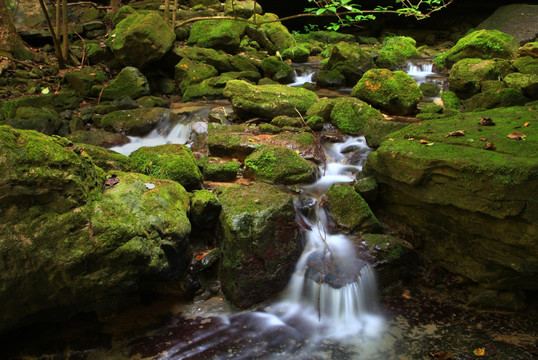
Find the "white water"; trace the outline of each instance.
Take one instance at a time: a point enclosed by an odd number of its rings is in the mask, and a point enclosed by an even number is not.
[[[296,71],[295,69],[295,75],[294,82],[287,85],[294,87],[300,86],[306,83],[313,83],[312,79],[314,74],[316,72],[310,69],[308,69],[301,72]]]
[[[416,64],[410,62],[407,66],[406,73],[410,76],[416,81],[418,85],[428,80],[428,78],[437,75],[433,71],[433,63],[422,63]]]

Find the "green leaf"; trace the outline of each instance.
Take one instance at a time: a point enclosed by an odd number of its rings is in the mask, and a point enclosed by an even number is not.
[[[324,8],[320,8],[322,9],[318,9],[316,12],[316,15],[320,15],[327,11],[328,10]]]
[[[45,95],[50,93],[50,90],[47,86],[45,89],[44,87],[41,91],[41,93]]]

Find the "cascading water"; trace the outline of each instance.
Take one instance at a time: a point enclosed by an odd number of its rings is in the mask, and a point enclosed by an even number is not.
[[[297,68],[295,72],[294,82],[288,85],[291,86],[295,87],[297,86],[301,86],[306,83],[310,83],[313,82],[313,76],[315,73],[315,71],[310,69],[305,69],[301,71],[300,72]]]
[[[424,82],[427,82],[428,78],[432,77],[436,75],[433,71],[433,63],[422,62],[418,63],[409,62],[406,69],[406,73],[414,79],[419,85]]]

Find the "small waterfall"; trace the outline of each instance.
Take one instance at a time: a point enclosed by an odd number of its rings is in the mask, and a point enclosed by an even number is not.
[[[287,85],[294,87],[300,86],[306,83],[311,83],[314,81],[312,80],[314,73],[315,75],[315,71],[316,70],[307,68],[308,69],[295,69],[295,71],[294,82]]]
[[[406,69],[406,73],[414,79],[419,85],[424,82],[426,82],[428,78],[437,75],[433,71],[433,64],[425,62],[417,63],[409,62]]]

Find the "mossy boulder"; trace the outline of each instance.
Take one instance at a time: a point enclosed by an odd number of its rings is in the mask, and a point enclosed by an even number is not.
[[[248,0],[226,0],[224,3],[224,10],[226,15],[231,16],[238,16],[247,19],[251,17],[256,11],[256,14],[262,14],[263,12],[262,7],[256,2]]]
[[[187,44],[206,48],[210,48],[223,50],[229,53],[233,53],[237,51],[239,47],[241,39],[246,29],[246,23],[232,20],[210,19],[212,20],[202,20],[194,23],[191,29]]]
[[[340,42],[332,48],[331,55],[327,63],[322,69],[327,71],[336,70],[345,77],[345,85],[350,87],[355,85],[367,71],[375,67],[372,57],[358,46],[344,42]]]
[[[425,97],[435,97],[439,95],[441,90],[438,84],[430,82],[424,82],[419,85],[419,87]]]
[[[256,71],[244,71],[240,72],[228,72],[218,76],[209,78],[195,84],[190,84],[186,89],[182,97],[182,101],[185,102],[193,101],[197,99],[204,99],[208,100],[213,99],[220,99],[224,98],[223,94],[226,84],[231,80],[240,80],[249,81],[255,83],[260,78],[260,74]]]
[[[258,116],[270,119],[280,115],[296,116],[298,110],[301,114],[305,114],[308,109],[317,99],[317,95],[311,91],[301,88],[295,88],[283,85],[252,85],[240,80],[233,80],[228,82],[224,90],[224,96],[228,98],[231,102],[237,115],[242,118],[247,118],[251,116]]]
[[[235,305],[241,308],[247,308],[270,298],[282,290],[289,280],[302,250],[300,230],[295,220],[295,212],[291,196],[267,184],[255,183],[248,186],[235,185],[218,187],[216,194],[222,205],[219,229],[219,246],[222,252],[222,258],[219,270],[219,277],[224,294]]]
[[[218,70],[218,72],[224,72],[236,70],[232,66],[230,60],[232,57],[222,51],[208,48],[204,48],[195,46],[183,46],[181,47],[177,47],[172,50],[173,53],[178,56],[182,59],[186,58],[190,60],[205,64],[210,65]]]
[[[108,149],[99,146],[81,143],[75,143],[76,147],[84,154],[90,157],[96,165],[107,172],[110,172],[113,176],[115,171],[130,172],[134,172],[135,170],[132,165],[129,157]]]
[[[377,233],[380,229],[380,224],[368,205],[364,199],[355,191],[351,185],[347,184],[333,184],[327,191],[323,198],[323,202],[330,215],[337,225],[340,230],[347,233]]]
[[[338,69],[334,69],[328,70],[320,69],[315,75],[316,85],[321,88],[330,88],[328,89],[334,88],[336,89],[344,87],[346,83],[346,77]]]
[[[305,160],[294,151],[288,148],[281,146],[262,146],[256,150],[245,159],[245,176],[276,184],[286,184],[288,185],[302,183],[309,183],[314,181],[316,177],[316,166]]]
[[[466,58],[485,59],[492,59],[496,58],[509,59],[514,58],[519,48],[519,41],[512,36],[496,30],[481,30],[472,32],[459,40],[450,50],[442,54],[436,59],[436,63],[449,67],[461,60]]]
[[[408,115],[416,112],[418,104],[422,98],[422,92],[414,79],[402,71],[391,71],[387,69],[373,69],[368,71],[354,87],[350,96],[356,97],[366,102],[379,109],[395,115]]]
[[[307,117],[315,116],[319,116],[323,118],[327,122],[329,122],[331,113],[334,107],[334,104],[337,99],[333,98],[328,98],[324,97],[317,100],[308,110],[306,114]]]
[[[449,80],[449,87],[460,99],[466,99],[481,91],[481,82],[488,80],[496,80],[500,77],[504,77],[512,71],[508,61],[486,60],[476,59],[464,59],[455,63],[451,70]]]
[[[536,42],[529,42],[524,45],[518,49],[517,54],[519,57],[523,57],[528,56],[534,58],[538,58],[538,42],[534,41]]]
[[[150,12],[146,13],[134,13],[128,16],[117,24],[115,28],[109,36],[105,43],[111,50],[118,61],[125,66],[133,66],[137,68],[142,68],[147,64],[161,58],[170,50],[175,39],[175,33],[159,14],[155,12]]]
[[[518,58],[514,60],[512,64],[515,69],[520,73],[532,75],[533,74],[538,74],[538,56],[534,58],[530,56],[524,56]]]
[[[97,84],[104,83],[107,79],[106,74],[102,70],[90,67],[84,67],[84,68],[66,73],[65,78],[70,87],[74,89],[78,93],[86,96],[91,94],[91,87]]]
[[[381,121],[385,119],[380,112],[361,100],[349,97],[342,97],[333,101],[333,107],[330,114],[330,122],[346,134],[355,135],[362,134],[365,124],[370,121]]]
[[[299,117],[294,117],[283,115],[275,117],[271,121],[271,125],[278,126],[276,127],[282,128],[287,126],[292,127],[299,127],[299,128],[304,126],[303,120]]]
[[[261,67],[264,75],[279,83],[291,83],[294,78],[294,71],[287,63],[275,56],[270,56],[262,60]]]
[[[305,46],[299,45],[284,50],[282,53],[282,58],[284,59],[288,59],[295,63],[303,63],[308,61],[310,55],[310,51]]]
[[[393,225],[400,224],[407,234],[412,233],[412,245],[436,263],[450,271],[464,276],[490,289],[536,290],[538,286],[535,280],[538,273],[538,254],[535,244],[538,237],[538,202],[532,192],[538,187],[538,165],[535,159],[538,138],[537,129],[523,128],[522,124],[537,118],[536,108],[514,107],[480,112],[466,113],[411,125],[391,135],[392,141],[386,141],[374,152],[369,155],[364,170],[374,176],[379,185],[376,213],[379,217],[390,218]],[[491,118],[495,126],[480,126],[481,118]],[[506,137],[514,132],[522,132],[525,141]],[[463,131],[464,136],[451,136],[453,131]]]
[[[279,22],[277,14],[267,13],[263,15],[253,15],[249,20],[252,22],[274,21],[272,22],[267,22],[259,26],[255,26],[251,25],[247,26],[246,31],[247,35],[253,40],[257,42],[260,46],[274,55],[277,51],[281,52],[296,45],[295,40],[286,27]]]
[[[219,218],[222,206],[221,205],[215,194],[207,190],[195,190],[190,197],[190,210],[189,217],[193,227],[197,230],[213,230]]]
[[[80,143],[94,145],[102,147],[111,147],[125,144],[130,142],[129,138],[125,135],[121,133],[107,131],[99,129],[100,130],[85,131],[87,130],[78,130],[74,131],[65,137],[76,143]]]
[[[203,177],[197,165],[197,163],[190,149],[184,145],[178,144],[168,144],[151,147],[143,147],[130,154],[133,167],[142,173],[149,174],[154,177],[174,180],[181,184],[183,187],[189,191],[200,189],[203,182]]]
[[[504,88],[499,90],[490,90],[479,93],[468,99],[463,101],[465,111],[471,111],[491,109],[499,107],[503,107],[522,106],[531,100],[523,95],[520,89],[508,88]]]
[[[461,101],[456,94],[452,91],[442,91],[440,94],[444,109],[449,109],[460,110],[462,106],[462,102]]]
[[[62,125],[62,122],[58,114],[54,109],[47,107],[17,107],[14,118],[1,122],[0,123],[11,126],[18,129],[33,130],[49,135],[57,134],[58,131]]]
[[[118,74],[104,89],[102,93],[101,98],[105,100],[115,100],[125,96],[135,99],[149,94],[150,90],[147,78],[136,68],[128,66],[122,69]]]
[[[504,78],[504,82],[506,83],[509,88],[517,89],[521,91],[524,95],[533,100],[538,100],[538,72],[533,74],[513,73],[509,74]]]
[[[236,161],[227,161],[219,158],[213,157],[204,157],[199,160],[199,164],[202,173],[205,180],[210,181],[231,181],[235,180],[239,172],[240,163]]]
[[[402,70],[406,67],[408,58],[417,57],[419,54],[416,48],[416,42],[412,37],[399,36],[395,36],[387,39],[378,53],[379,54],[375,61],[376,65],[381,68],[386,68],[392,70]]]
[[[175,71],[174,80],[181,94],[185,92],[190,85],[197,84],[207,79],[218,75],[218,70],[213,66],[198,60],[191,60],[187,58],[183,58],[175,67]]]
[[[4,101],[0,104],[0,120],[12,119],[16,117],[16,112],[19,107],[30,107],[41,108],[46,107],[54,109],[58,113],[67,109],[72,110],[77,108],[83,99],[82,97],[78,95],[73,91],[64,91],[56,94],[54,93],[44,94],[46,95],[28,96],[22,97],[14,100]]]
[[[100,119],[94,122],[99,126],[107,131],[124,133],[129,135],[138,136],[142,136],[148,133],[156,127],[160,122],[172,119],[178,115],[165,108],[156,108],[141,108],[130,110],[122,110],[114,111],[105,115]]]

